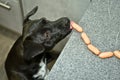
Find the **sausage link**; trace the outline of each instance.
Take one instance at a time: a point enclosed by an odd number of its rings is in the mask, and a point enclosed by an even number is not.
[[[96,47],[91,44],[90,44],[87,46],[90,51],[97,55],[101,54],[100,53],[100,50]]]
[[[99,57],[102,58],[108,58],[113,56],[113,52],[101,52],[103,53],[99,54]]]
[[[88,44],[92,43],[91,42],[89,38],[85,32],[82,32],[81,35],[82,40],[83,38],[84,43],[88,45]]]
[[[120,59],[120,51],[118,50],[117,50],[113,52],[116,57]]]
[[[78,24],[74,23],[76,22],[71,21],[71,27],[78,31],[79,32],[83,32],[82,26],[81,28]]]

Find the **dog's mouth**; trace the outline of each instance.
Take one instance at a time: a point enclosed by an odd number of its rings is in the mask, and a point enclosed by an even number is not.
[[[65,37],[69,34],[70,34],[72,30],[70,21],[69,18],[66,22],[65,24],[64,22],[64,28],[63,32],[64,30],[63,34],[65,32],[64,38]]]
[[[61,27],[65,30],[62,30],[68,34],[70,33],[72,29],[70,27],[70,23],[71,25],[70,20],[70,19],[66,17],[64,17],[58,20],[62,21],[60,22],[63,27]]]
[[[63,18],[59,19],[60,21],[58,25],[59,25],[61,26],[58,26],[58,30],[59,28],[60,32],[58,32],[58,36],[59,35],[56,39],[56,43],[63,39],[68,35],[71,33],[72,29],[70,27],[70,20],[67,18]]]

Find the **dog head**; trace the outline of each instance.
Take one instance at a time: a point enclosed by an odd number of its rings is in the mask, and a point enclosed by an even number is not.
[[[34,58],[34,57],[50,50],[54,47],[56,43],[57,43],[64,38],[71,32],[70,27],[70,21],[67,17],[63,17],[55,21],[50,21],[45,18],[43,18],[35,20],[30,20],[29,17],[34,14],[35,14],[36,10],[37,12],[38,7],[35,7],[32,11],[28,13],[24,20],[23,35],[22,33],[23,41],[24,51],[24,55],[25,59],[29,60],[30,59]]]

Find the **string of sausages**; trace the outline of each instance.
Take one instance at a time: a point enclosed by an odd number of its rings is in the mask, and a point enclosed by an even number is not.
[[[115,56],[120,59],[120,50],[116,50],[112,52],[111,51],[109,52],[101,52],[97,47],[92,44],[87,34],[83,31],[82,27],[81,27],[77,24],[75,22],[71,21],[71,27],[70,25],[71,30],[72,28],[76,30],[81,33],[81,37],[83,41],[86,45],[89,50],[90,51],[99,57],[105,59],[105,58],[109,58],[113,56]]]

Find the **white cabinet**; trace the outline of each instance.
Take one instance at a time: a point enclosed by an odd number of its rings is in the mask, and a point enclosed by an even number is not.
[[[0,0],[0,3],[5,4],[6,2],[7,1],[9,6],[12,8],[9,10],[6,8],[2,7],[2,5],[0,5],[0,25],[1,25],[16,32],[17,32],[21,33],[22,31],[22,19],[23,21],[22,12],[20,7],[20,3],[19,0],[4,0]]]

